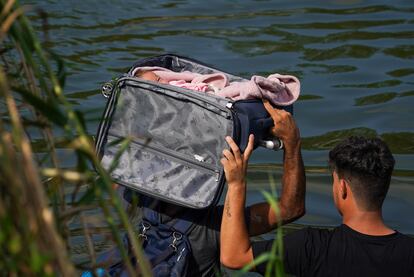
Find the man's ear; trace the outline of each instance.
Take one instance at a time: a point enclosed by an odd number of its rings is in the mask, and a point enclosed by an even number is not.
[[[339,188],[340,197],[343,199],[346,199],[348,195],[348,184],[346,180],[344,179],[340,179]]]

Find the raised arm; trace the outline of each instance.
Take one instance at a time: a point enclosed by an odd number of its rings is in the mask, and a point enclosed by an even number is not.
[[[223,157],[221,161],[224,167],[228,188],[223,212],[220,236],[220,258],[222,263],[226,266],[232,268],[237,268],[248,263],[253,259],[253,255],[250,243],[244,215],[246,188],[245,176],[249,157],[253,148],[253,135],[250,135],[248,145],[243,155],[241,153],[235,142],[229,137],[225,138],[233,152],[226,149],[223,152]]]
[[[276,228],[280,220],[282,224],[291,222],[305,214],[305,199],[306,181],[304,167],[300,147],[300,137],[298,129],[291,114],[283,110],[275,109],[264,99],[264,105],[274,121],[274,126],[271,131],[272,135],[282,140],[284,144],[284,159],[283,166],[282,189],[281,196],[279,202],[280,218],[277,217],[274,211],[268,203],[258,203],[250,207],[250,218],[249,231],[250,237],[268,232]]]
[[[285,146],[284,151],[284,172],[282,180],[283,185],[282,194],[279,204],[281,215],[279,219],[267,203],[263,203],[252,206],[250,212],[250,234],[258,234],[266,232],[276,227],[279,220],[283,222],[289,222],[300,216],[304,213],[305,209],[304,199],[305,195],[305,177],[303,163],[300,151],[300,139],[299,132],[291,115],[287,112],[274,109],[269,103],[265,103],[266,108],[274,120],[275,126],[272,130],[272,134],[280,138],[283,142]],[[221,161],[224,167],[228,186],[221,226],[220,241],[221,245],[220,256],[221,262],[226,266],[232,268],[240,268],[253,260],[253,253],[249,238],[249,234],[244,217],[244,210],[246,194],[246,185],[245,178],[248,159],[250,155],[254,138],[250,137],[248,146],[243,156],[232,139],[226,138],[233,152],[232,154],[228,149],[223,151],[224,158]]]

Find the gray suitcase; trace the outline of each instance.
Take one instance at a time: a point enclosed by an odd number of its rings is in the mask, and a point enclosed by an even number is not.
[[[160,66],[179,72],[187,70],[204,74],[218,72],[223,72],[191,59],[175,55],[168,54],[138,61],[128,72],[114,82],[106,84],[103,88],[103,92],[109,99],[97,133],[96,147],[103,166],[108,170],[121,148],[119,141],[126,137],[130,138],[130,143],[119,158],[118,163],[111,175],[116,182],[148,196],[189,208],[202,209],[217,203],[223,188],[225,178],[221,162],[222,150],[228,147],[224,139],[227,136],[232,136],[243,150],[246,146],[248,133],[254,133],[257,140],[265,137],[272,123],[260,100],[232,101],[232,100],[177,87],[143,80],[132,76],[132,70],[138,66]],[[226,73],[230,81],[239,81],[243,78]]]

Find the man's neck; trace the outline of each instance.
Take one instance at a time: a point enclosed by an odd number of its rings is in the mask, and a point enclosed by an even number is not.
[[[381,210],[377,211],[353,211],[353,213],[348,215],[344,214],[343,219],[343,224],[344,224],[356,231],[368,235],[379,236],[384,235],[388,235],[396,232],[395,231],[386,226],[383,220]]]

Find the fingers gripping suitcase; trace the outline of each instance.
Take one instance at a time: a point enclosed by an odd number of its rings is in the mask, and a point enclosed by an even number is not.
[[[273,124],[260,99],[236,101],[166,84],[157,83],[134,77],[132,73],[134,68],[145,66],[160,66],[177,72],[188,71],[204,74],[219,72],[226,74],[230,81],[242,81],[242,78],[218,70],[191,59],[175,55],[167,54],[138,61],[128,72],[116,80],[103,86],[102,92],[109,98],[96,136],[96,147],[103,166],[109,170],[116,159],[118,163],[112,168],[111,175],[116,182],[146,195],[181,206],[197,209],[202,209],[216,204],[222,191],[225,180],[224,172],[221,164],[222,150],[228,147],[224,139],[227,136],[232,136],[243,151],[247,145],[249,133],[255,134],[255,148],[259,141],[267,137],[269,129]],[[128,138],[128,144],[123,152],[120,140]],[[292,113],[292,106],[282,107]]]

